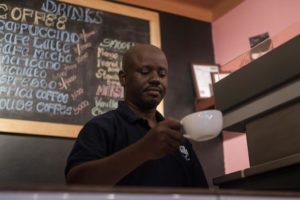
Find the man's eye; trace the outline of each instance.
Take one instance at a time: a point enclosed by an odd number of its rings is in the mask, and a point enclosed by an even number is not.
[[[158,73],[160,77],[163,77],[167,75],[167,72],[164,70],[160,70]]]
[[[145,69],[141,69],[140,72],[141,74],[145,74],[144,75],[149,73],[151,71],[149,69],[143,68]]]

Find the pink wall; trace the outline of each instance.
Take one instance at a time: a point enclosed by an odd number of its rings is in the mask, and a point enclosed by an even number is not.
[[[216,21],[212,23],[212,27],[214,47],[215,59],[216,63],[223,65],[223,69],[228,70],[234,70],[237,68],[231,68],[224,65],[250,49],[248,38],[252,36],[266,32],[269,32],[270,36],[274,38],[278,38],[278,43],[281,43],[289,37],[300,33],[300,0],[246,0],[228,13]],[[240,134],[224,133],[224,151],[225,173],[228,173],[249,167],[246,139],[244,134]],[[282,39],[281,35],[285,35],[285,39]]]
[[[278,34],[292,24],[300,20],[300,0],[246,0],[224,16],[219,19],[212,24],[213,39],[216,63],[220,64],[222,65],[246,51],[249,50],[249,45],[248,38],[255,35],[268,31],[271,37]]]

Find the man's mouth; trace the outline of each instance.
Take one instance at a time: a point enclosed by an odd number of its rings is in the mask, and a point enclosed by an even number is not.
[[[151,95],[152,96],[157,96],[161,94],[161,89],[157,87],[149,87],[147,88],[146,88],[145,92]]]

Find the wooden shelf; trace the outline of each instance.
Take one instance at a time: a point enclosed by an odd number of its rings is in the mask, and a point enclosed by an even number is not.
[[[211,98],[200,99],[196,99],[195,102],[195,110],[198,111],[210,109],[214,109],[214,97],[209,97]]]

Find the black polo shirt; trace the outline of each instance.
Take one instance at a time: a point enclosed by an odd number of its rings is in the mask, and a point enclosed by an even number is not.
[[[134,143],[140,139],[151,129],[146,120],[137,117],[133,111],[131,111],[125,102],[119,102],[119,105],[117,109],[98,116],[89,121],[81,130],[67,161],[67,165],[64,173],[67,174],[71,168],[77,165],[88,161],[100,159],[110,155]],[[185,140],[184,144],[180,146],[177,152],[156,160],[147,161],[130,173],[117,183],[117,185],[132,186],[146,186],[189,187],[208,187],[206,179],[202,168],[189,142]],[[158,121],[164,120],[163,116],[157,112],[156,117]]]

